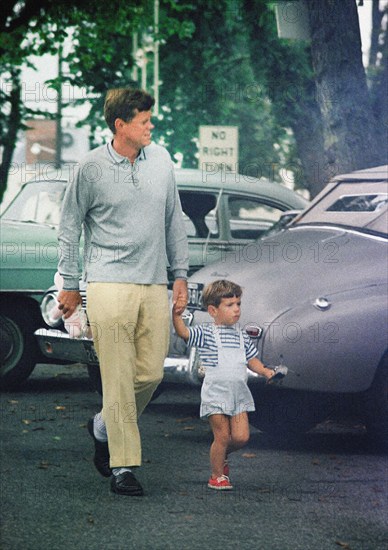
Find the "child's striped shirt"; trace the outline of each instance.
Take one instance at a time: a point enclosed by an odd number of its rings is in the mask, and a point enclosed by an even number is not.
[[[189,333],[188,346],[192,346],[197,348],[204,367],[213,367],[217,366],[218,358],[217,347],[214,335],[215,326],[214,323],[203,323],[205,324],[189,327]],[[247,361],[251,359],[257,355],[257,349],[248,335],[245,330],[240,329],[238,325],[234,326],[227,326],[223,325],[216,328],[219,332],[222,346],[226,348],[238,348],[240,345],[240,339],[239,332],[241,331],[243,336],[245,351]]]

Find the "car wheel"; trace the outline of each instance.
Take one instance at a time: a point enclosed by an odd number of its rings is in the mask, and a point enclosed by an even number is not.
[[[271,435],[284,437],[288,435],[291,436],[306,432],[312,428],[327,417],[330,409],[328,400],[321,396],[317,396],[306,392],[291,390],[281,390],[274,388],[264,388],[252,392],[254,397],[256,411],[250,414],[250,421],[253,426]]]
[[[102,384],[100,372],[100,369],[98,365],[87,365],[89,377],[91,383],[92,389],[102,395]],[[163,383],[161,383],[157,388],[154,393],[150,401],[152,401],[159,397],[164,390]]]
[[[0,304],[0,386],[2,390],[10,390],[15,388],[28,377],[34,368],[40,356],[39,349],[33,333],[39,326],[39,317],[35,311],[27,305],[20,302],[11,304]]]
[[[368,435],[374,444],[387,448],[388,446],[388,353],[386,353],[378,368],[373,382],[371,387],[365,394],[363,402],[365,414],[365,418]]]

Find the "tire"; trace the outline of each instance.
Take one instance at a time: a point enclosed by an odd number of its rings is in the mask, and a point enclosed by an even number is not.
[[[371,442],[380,447],[388,449],[388,353],[386,353],[381,362],[378,368],[373,382],[370,388],[365,394],[363,401],[367,432]]]
[[[87,365],[90,383],[93,391],[95,391],[101,395],[102,395],[102,384],[99,365]],[[156,389],[150,401],[152,401],[158,398],[164,390],[164,386],[163,381]]]
[[[319,396],[305,392],[293,390],[282,390],[275,388],[264,388],[252,392],[255,403],[256,411],[250,414],[250,421],[253,426],[271,435],[280,437],[293,436],[304,433],[311,429],[317,424],[322,421],[329,415],[330,407],[330,400],[329,396]]]
[[[40,356],[39,348],[34,336],[34,331],[44,323],[40,316],[37,304],[27,301],[17,300],[14,302],[6,302],[0,303],[0,388],[3,390],[11,390],[17,388],[32,372]]]

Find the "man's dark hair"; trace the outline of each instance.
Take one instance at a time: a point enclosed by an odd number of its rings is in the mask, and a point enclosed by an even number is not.
[[[242,288],[238,285],[230,281],[226,280],[216,280],[205,287],[202,297],[203,306],[207,307],[211,305],[217,307],[220,305],[222,298],[232,298],[236,297],[239,298],[242,294]]]
[[[153,106],[155,102],[154,98],[144,90],[131,88],[121,88],[119,89],[113,89],[108,91],[106,97],[104,107],[104,114],[106,122],[113,134],[115,133],[115,121],[118,117],[126,122],[130,122],[135,117],[138,112],[149,111]]]

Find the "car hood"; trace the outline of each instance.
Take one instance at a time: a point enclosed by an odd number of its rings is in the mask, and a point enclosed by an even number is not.
[[[386,283],[387,278],[386,251],[387,240],[381,238],[368,236],[335,228],[314,228],[306,226],[292,228],[275,235],[248,245],[243,249],[226,254],[223,261],[210,264],[193,275],[189,281],[206,284],[220,278],[232,280],[243,287],[242,322],[270,322],[282,313],[307,301],[313,303],[316,299],[357,288]],[[254,313],[255,318],[249,318]]]

